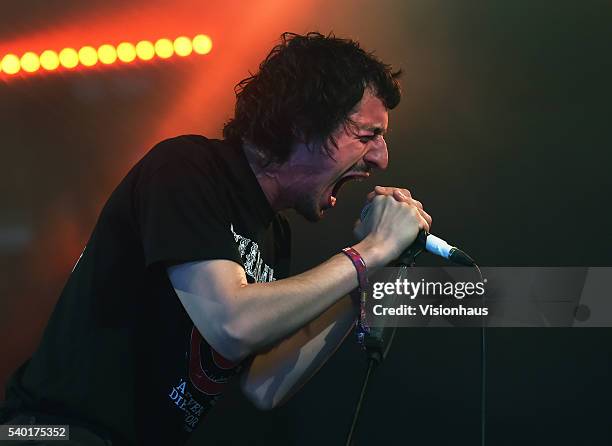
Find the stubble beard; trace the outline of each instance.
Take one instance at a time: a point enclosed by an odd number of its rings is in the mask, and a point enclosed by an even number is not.
[[[304,194],[295,202],[294,210],[308,221],[314,223],[320,221],[322,218],[322,214],[319,202],[320,198],[320,194],[311,194]]]

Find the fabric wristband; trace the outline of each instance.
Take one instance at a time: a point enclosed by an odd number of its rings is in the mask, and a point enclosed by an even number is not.
[[[359,253],[353,247],[348,247],[341,250],[352,262],[357,272],[359,286],[358,286],[360,310],[359,318],[356,323],[356,335],[358,343],[365,347],[364,345],[365,335],[370,333],[370,328],[367,322],[366,315],[366,304],[368,283],[367,274],[367,265]]]
[[[352,262],[357,272],[359,288],[360,291],[366,290],[368,285],[367,272],[367,267],[365,262],[361,256],[353,247],[347,247],[341,250],[346,255],[347,255]]]

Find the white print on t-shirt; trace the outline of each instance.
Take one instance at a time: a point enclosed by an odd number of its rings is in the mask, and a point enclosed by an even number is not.
[[[274,270],[266,264],[264,264],[258,244],[250,239],[236,233],[234,230],[233,224],[230,224],[230,229],[238,246],[239,253],[243,261],[246,274],[253,278],[257,282],[270,282],[276,280],[274,277]]]
[[[186,391],[186,380],[181,379],[178,386],[172,388],[169,394],[171,401],[180,409],[185,413],[185,430],[189,432],[196,427],[203,410],[203,406],[194,399],[189,391]]]

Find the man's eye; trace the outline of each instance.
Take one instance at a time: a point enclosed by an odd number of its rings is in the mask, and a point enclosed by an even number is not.
[[[365,143],[366,143],[372,140],[377,136],[375,135],[360,135],[359,138],[360,142]]]

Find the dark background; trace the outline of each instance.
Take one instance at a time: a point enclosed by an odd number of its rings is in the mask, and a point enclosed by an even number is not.
[[[612,64],[612,5],[605,1],[340,1],[336,2],[138,1],[30,1],[4,1],[0,6],[0,54],[128,40],[206,33],[214,39],[210,56],[46,74],[8,76],[0,73],[0,143],[3,167],[0,188],[0,381],[33,352],[65,280],[84,245],[106,198],[131,165],[159,140],[181,133],[201,133],[215,138],[233,110],[233,85],[255,68],[282,32],[317,30],[355,38],[386,61],[404,70],[402,104],[390,114],[390,168],[371,182],[343,188],[337,207],[320,224],[309,224],[292,215],[295,273],[311,267],[351,242],[351,228],[367,192],[376,184],[407,186],[434,218],[434,232],[463,247],[484,266],[611,266],[610,199]],[[488,329],[487,334],[487,445],[612,445],[612,331],[608,329]],[[374,375],[357,434],[358,444],[478,444],[480,440],[480,331],[471,329],[402,329],[386,361]],[[283,407],[268,413],[256,412],[232,389],[203,423],[190,444],[343,444],[366,364],[352,337],[295,398]],[[422,255],[419,264],[438,264],[438,260]]]

